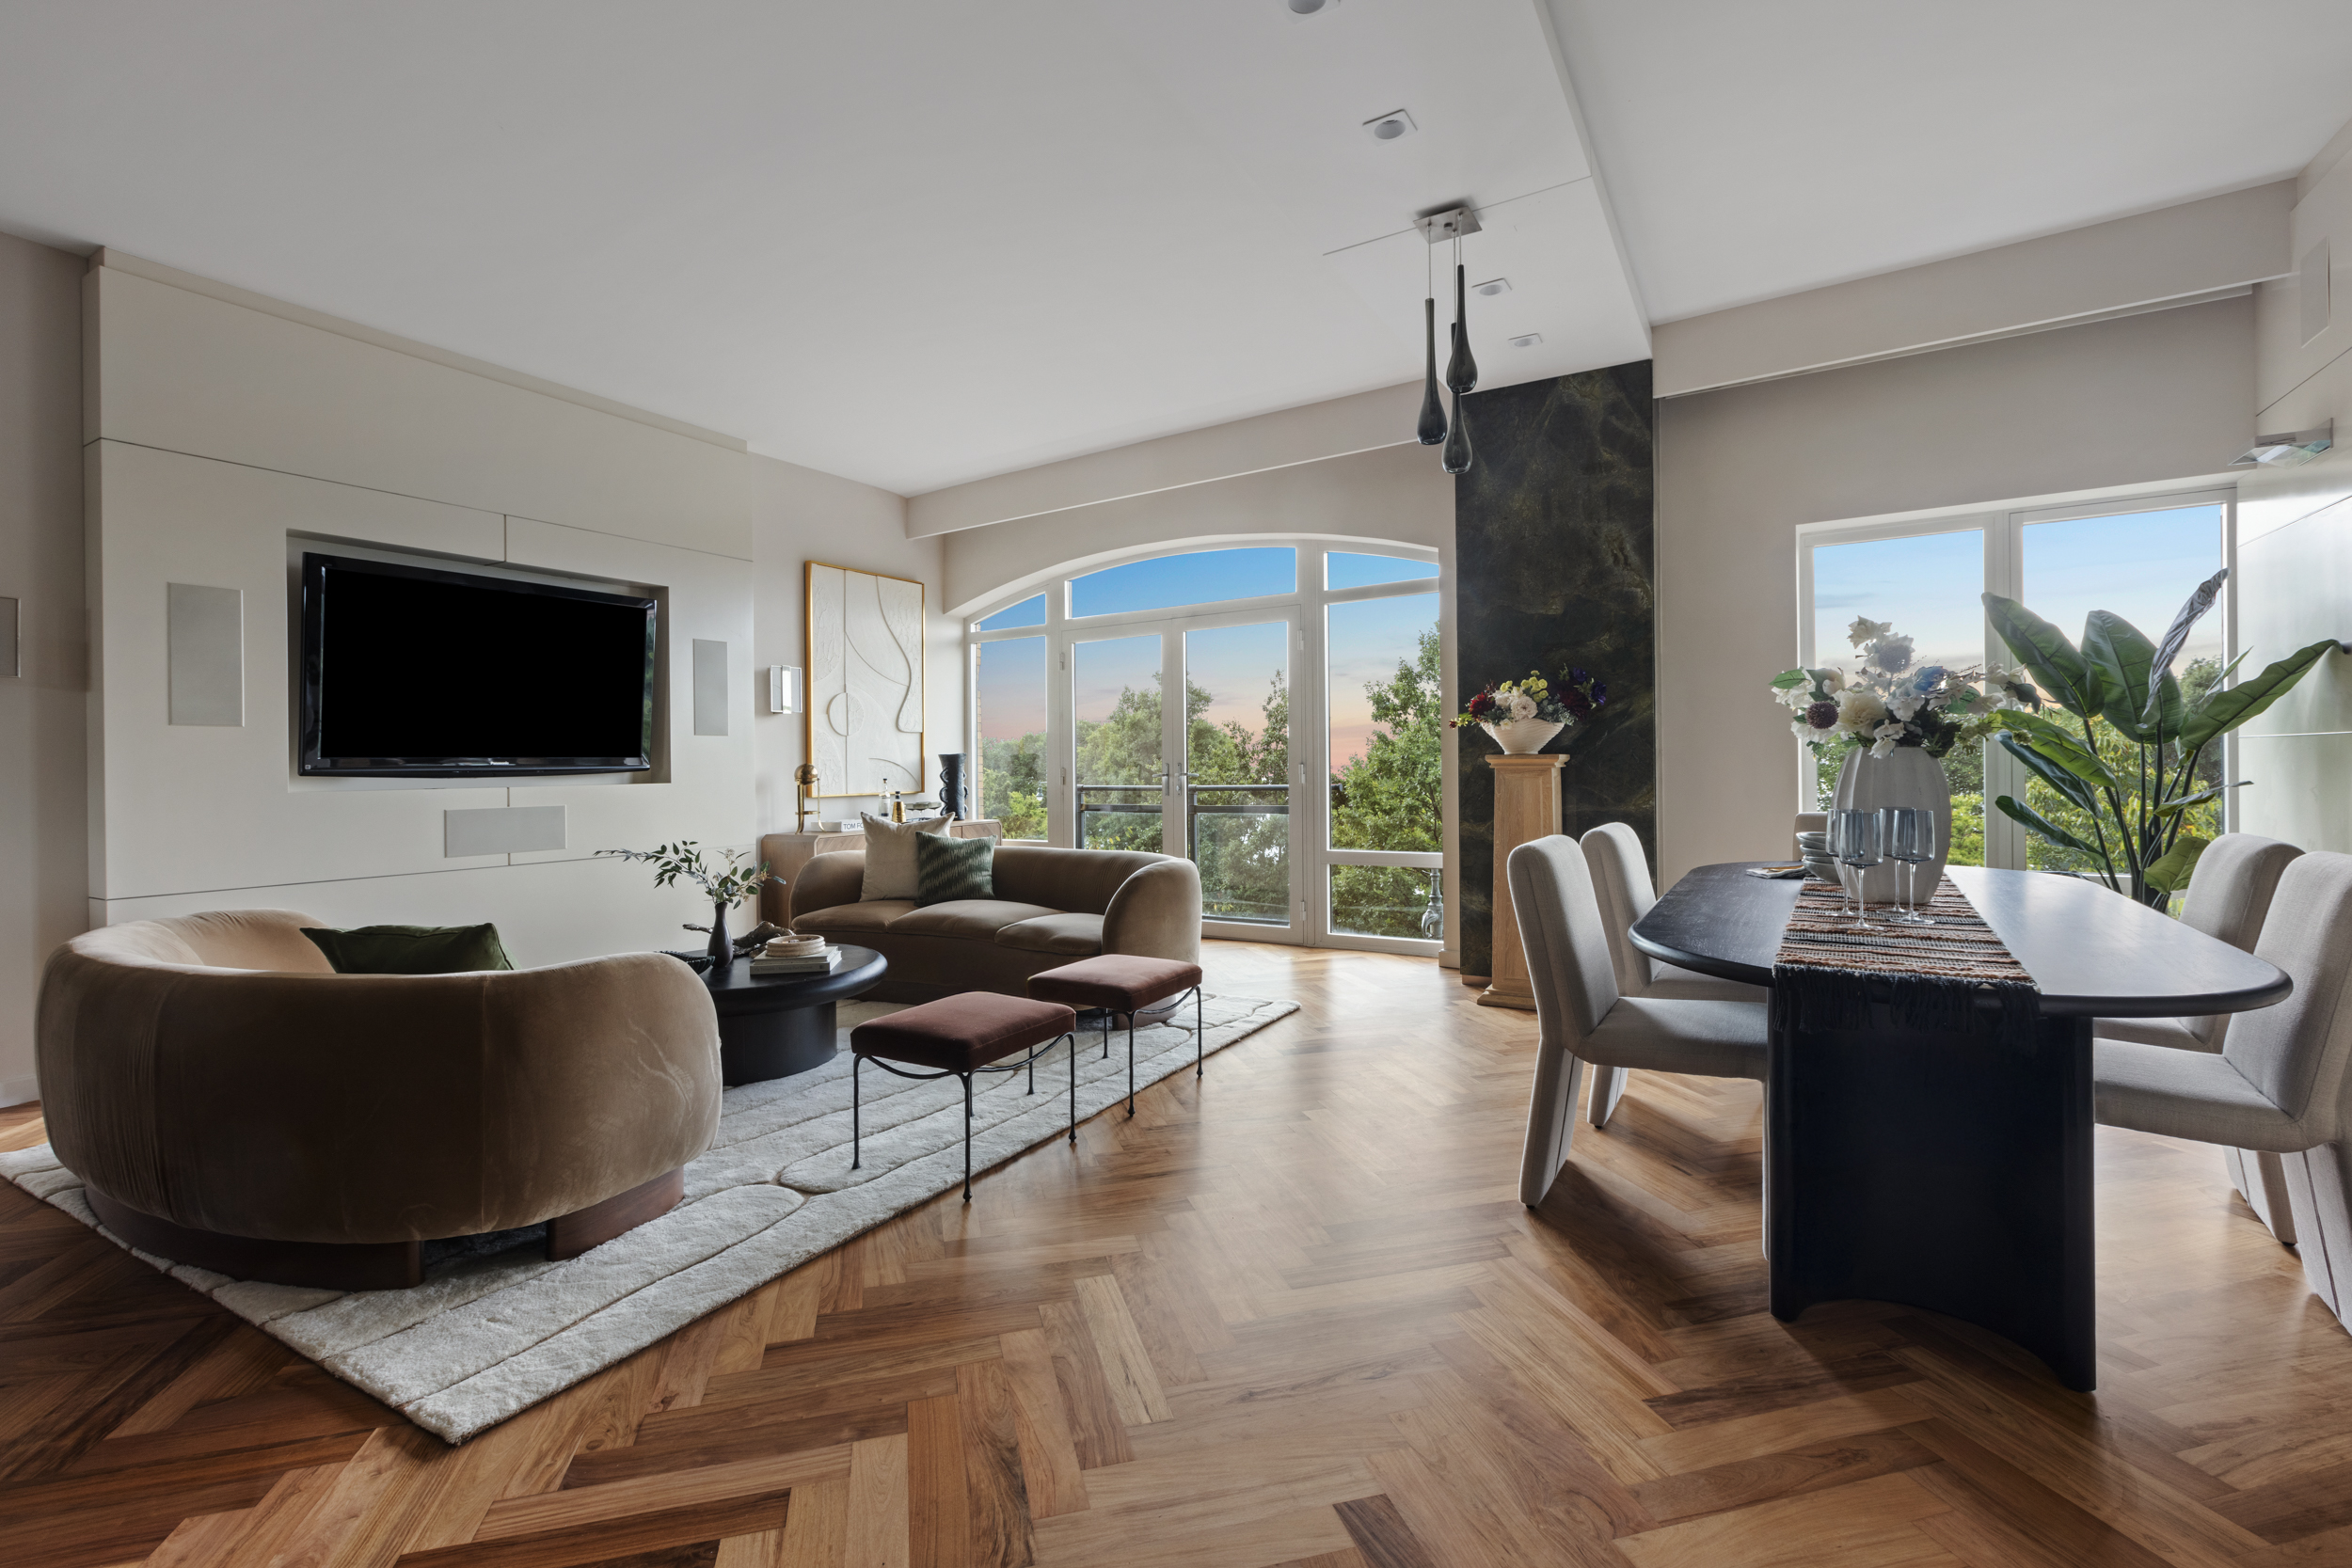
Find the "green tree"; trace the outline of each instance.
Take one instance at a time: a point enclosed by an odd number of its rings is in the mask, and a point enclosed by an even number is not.
[[[1392,677],[1365,686],[1375,728],[1362,752],[1330,776],[1332,845],[1339,848],[1439,851],[1442,816],[1441,760],[1447,724],[1442,704],[1440,639],[1435,627],[1420,633],[1413,656],[1400,660]],[[1407,867],[1343,867],[1335,869],[1332,893],[1334,927],[1359,933],[1418,938],[1430,892],[1429,873]]]
[[[1042,734],[1029,733],[1017,738],[994,737],[982,740],[980,814],[1002,822],[1005,837],[1011,839],[1044,839],[1047,833]]]

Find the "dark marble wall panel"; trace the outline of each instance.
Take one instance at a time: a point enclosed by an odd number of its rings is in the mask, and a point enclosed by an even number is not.
[[[1570,666],[1586,668],[1607,683],[1610,701],[1594,721],[1565,730],[1546,749],[1571,755],[1563,774],[1564,831],[1574,835],[1609,819],[1631,822],[1656,865],[1655,623],[1651,365],[1645,361],[1470,395],[1468,401],[1474,466],[1456,480],[1455,620],[1461,700],[1489,681],[1523,677],[1532,668],[1555,680]],[[1457,733],[1460,752],[1460,954],[1465,976],[1490,974],[1493,875],[1493,773],[1484,760],[1499,750],[1482,730]]]

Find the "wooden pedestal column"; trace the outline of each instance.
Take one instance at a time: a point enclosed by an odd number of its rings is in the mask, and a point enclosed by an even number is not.
[[[1490,981],[1478,999],[1479,1005],[1534,1010],[1524,948],[1510,894],[1507,866],[1510,852],[1519,845],[1562,832],[1562,768],[1568,759],[1565,752],[1529,755],[1494,755],[1486,759],[1495,773],[1493,827],[1494,866]]]

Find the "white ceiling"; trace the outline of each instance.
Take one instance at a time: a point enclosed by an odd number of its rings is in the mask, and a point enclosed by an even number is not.
[[[1514,293],[1470,316],[1487,386],[1644,356],[1647,337],[1591,183],[1536,0],[1347,0],[1301,19],[1278,0],[644,4],[641,0],[410,0],[399,6],[79,1],[0,7],[0,229],[74,247],[103,245],[745,438],[755,450],[908,492],[1418,377],[1422,255],[1412,214],[1446,201],[1525,202],[1470,251],[1478,277],[1510,275]],[[1361,122],[1406,106],[1419,134],[1383,144]],[[1514,352],[1502,340],[1534,330],[1544,347]]]
[[[2343,0],[1548,0],[1650,319],[1672,320],[2142,212],[2296,174],[2352,116],[2352,8]]]
[[[1337,0],[1304,19],[1277,0],[432,0],[330,8],[310,0],[0,0],[0,229],[79,249],[103,245],[742,437],[755,450],[907,493],[1419,377],[1423,248],[1406,226],[1413,213],[1467,198],[1490,224],[1467,248],[1473,279],[1507,275],[1513,292],[1470,312],[1486,387],[1644,356],[1645,324],[2064,229],[2293,173],[2352,112],[2352,39],[2341,0],[1994,0],[1897,7],[1872,0]],[[1547,32],[1553,19],[1595,141],[1585,148]],[[1361,122],[1406,106],[1419,134],[1380,144]]]

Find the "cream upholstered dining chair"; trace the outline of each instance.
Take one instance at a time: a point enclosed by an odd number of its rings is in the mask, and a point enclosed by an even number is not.
[[[1612,963],[1620,995],[1650,999],[1767,1003],[1770,993],[1763,988],[1709,976],[1651,958],[1631,942],[1630,928],[1658,902],[1645,851],[1635,829],[1616,821],[1592,829],[1580,840],[1605,927]],[[1588,1115],[1594,1127],[1605,1126],[1623,1093],[1628,1069],[1597,1065]]]
[[[2308,1280],[2341,1320],[2352,1303],[2352,854],[2312,853],[2292,860],[2280,878],[2255,953],[2291,976],[2295,988],[2285,1002],[2235,1018],[2217,1054],[2107,1037],[2094,1040],[2094,1113],[2101,1123],[2281,1156]]]
[[[1627,996],[1617,986],[1608,934],[1584,853],[1576,839],[1553,834],[1518,847],[1506,862],[1510,894],[1525,948],[1540,1035],[1520,1180],[1520,1198],[1531,1207],[1540,1204],[1568,1157],[1579,1083],[1583,1064],[1762,1080],[1766,1069],[1767,1007],[1749,1002]]]
[[[2244,951],[2253,952],[2281,874],[2303,851],[2295,846],[2251,834],[2228,832],[2216,838],[2198,860],[2180,915],[2182,923]],[[2281,1155],[2274,1151],[2232,1148],[2223,1149],[2225,1165],[2234,1187],[2281,1244],[2295,1245],[2296,1235]],[[2221,1052],[2230,1015],[2187,1018],[2103,1019],[2094,1022],[2095,1037],[2129,1040],[2204,1053]]]

